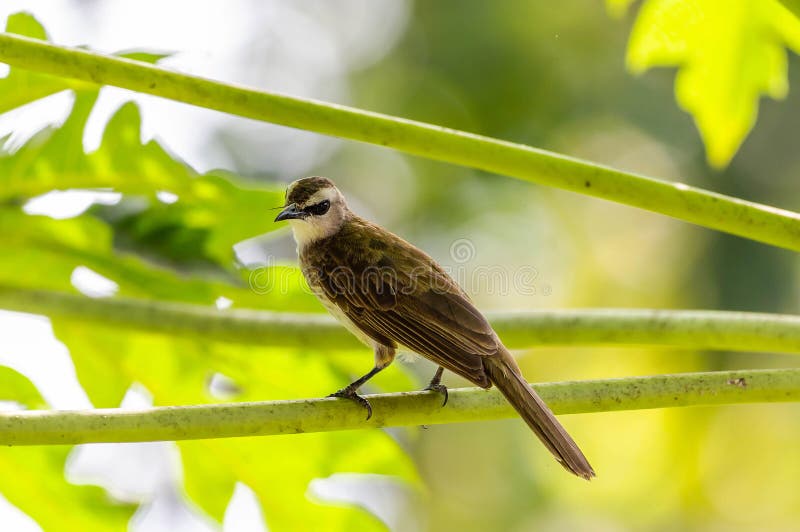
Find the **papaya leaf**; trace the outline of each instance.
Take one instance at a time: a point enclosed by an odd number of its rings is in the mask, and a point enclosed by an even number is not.
[[[55,220],[45,216],[25,215],[19,208],[0,208],[0,284],[27,288],[72,291],[71,276],[75,267],[84,266],[119,284],[119,295],[211,305],[220,297],[225,297],[238,306],[271,310],[320,311],[321,307],[307,289],[298,268],[282,266],[265,267],[241,278],[233,278],[228,282],[196,275],[178,275],[174,271],[148,263],[133,255],[114,251],[111,230],[106,224],[90,216],[82,216],[65,220]]]
[[[234,399],[247,401],[323,396],[339,388],[371,365],[371,354],[365,349],[361,356],[345,353],[319,355],[266,348],[250,348],[205,341],[201,338],[181,339],[159,334],[123,331],[110,327],[98,327],[76,321],[56,320],[54,327],[57,336],[69,346],[81,381],[95,405],[116,405],[132,382],[140,383],[152,393],[155,404],[197,404],[220,401],[209,394],[208,385],[210,376],[220,373],[231,379],[237,391]],[[311,480],[340,472],[365,472],[391,475],[415,485],[418,480],[411,460],[388,434],[380,430],[261,438],[243,438],[180,442],[187,494],[214,519],[221,520],[236,483],[243,482],[255,491],[264,509],[265,518],[271,529],[316,529],[327,523],[325,530],[383,528],[373,517],[351,508],[319,504],[307,498],[306,493]],[[383,375],[380,383],[393,389],[408,389],[414,386],[403,372],[393,369]]]
[[[6,499],[31,517],[46,531],[71,530],[126,530],[128,521],[134,510],[134,506],[112,502],[101,488],[89,486],[79,486],[68,483],[64,476],[64,463],[71,448],[64,446],[38,446],[34,447],[5,447],[0,450],[0,491]],[[40,408],[46,403],[31,382],[24,376],[9,368],[0,366],[0,400],[12,400],[27,407]]]
[[[72,112],[61,127],[44,129],[19,150],[0,158],[0,198],[30,198],[55,189],[111,189],[120,193],[146,196],[152,203],[153,215],[147,217],[152,231],[166,224],[179,224],[205,239],[201,246],[207,258],[225,267],[233,265],[233,244],[250,237],[279,228],[273,222],[270,209],[283,203],[282,187],[249,186],[235,176],[218,172],[200,176],[190,167],[170,154],[157,142],[152,140],[143,144],[140,140],[141,119],[137,105],[132,103],[124,104],[112,117],[106,127],[100,149],[84,155],[81,138],[84,127],[96,99],[96,92],[77,95]],[[177,195],[178,202],[165,204],[156,199],[161,191]]]
[[[135,103],[125,104],[108,120],[99,149],[87,155],[82,147],[83,130],[97,98],[97,86],[80,85],[70,114],[62,125],[44,128],[15,152],[0,154],[0,283],[39,289],[74,290],[69,279],[76,266],[85,266],[117,283],[119,295],[207,304],[224,295],[238,306],[283,310],[318,310],[322,308],[304,287],[296,268],[270,266],[253,273],[235,269],[232,246],[241,240],[276,229],[271,208],[283,204],[282,187],[257,185],[220,171],[201,175],[154,140],[141,142],[141,116]],[[209,378],[222,373],[234,383],[237,400],[277,399],[327,395],[368,370],[372,356],[365,348],[361,357],[345,353],[322,356],[309,352],[235,346],[206,341],[203,337],[180,338],[60,318],[52,320],[55,334],[69,347],[79,379],[95,406],[117,406],[133,382],[147,387],[158,405],[204,403],[222,400],[209,394]],[[265,518],[273,529],[324,528],[381,529],[384,525],[363,510],[314,502],[305,494],[312,479],[340,472],[380,473],[417,483],[413,463],[392,438],[382,430],[357,433],[302,435],[280,438],[250,438],[181,443],[187,492],[210,515],[220,521],[237,481],[252,487],[265,509]],[[52,190],[111,190],[124,194],[121,204],[95,209],[67,220],[25,214],[20,206],[27,200]],[[29,474],[30,487],[41,486],[44,496],[65,501],[102,496],[102,489],[70,486],[62,479],[66,450],[49,448],[53,471],[45,481]],[[161,259],[179,245],[189,259],[205,259],[221,267],[216,271],[190,275],[144,259]],[[81,504],[75,504],[75,519],[52,516],[70,529],[111,529],[124,527],[89,522],[106,518],[105,504],[92,500],[98,514],[83,517]],[[22,82],[43,85],[28,91],[38,98],[55,90],[43,76],[2,79],[7,91],[24,89]],[[378,377],[373,385],[400,390],[415,386],[403,372],[394,370]],[[119,250],[118,242],[123,232],[144,242],[154,242],[139,255]],[[45,34],[30,16],[14,23],[39,39]],[[118,223],[136,201],[140,206],[126,226]],[[9,463],[10,478],[25,476]],[[134,59],[158,60],[158,54],[138,55]],[[118,514],[127,519],[131,508],[122,508]],[[27,397],[17,386],[12,395]],[[166,191],[174,201],[160,201]],[[72,495],[60,494],[61,483]]]
[[[783,5],[791,12],[796,16],[794,17],[800,17],[800,0],[780,0]]]
[[[786,47],[796,52],[800,51],[800,21],[776,0],[647,0],[642,6],[632,31],[627,51],[627,63],[630,70],[638,74],[652,67],[675,66],[679,68],[675,84],[676,98],[680,106],[692,115],[705,144],[708,162],[720,169],[728,164],[755,123],[758,110],[758,100],[762,94],[781,100],[788,92]]]
[[[45,401],[31,381],[17,371],[5,366],[0,366],[0,401],[13,401],[27,408],[39,408],[45,405]]]
[[[621,18],[627,11],[630,6],[634,0],[606,0],[606,8],[610,15],[616,18]]]
[[[75,89],[94,88],[91,84],[28,71],[13,67],[5,78],[0,79],[0,114],[47,96],[69,89]],[[39,22],[30,13],[17,13],[9,16],[6,25],[5,31],[37,39],[48,40],[47,34]]]

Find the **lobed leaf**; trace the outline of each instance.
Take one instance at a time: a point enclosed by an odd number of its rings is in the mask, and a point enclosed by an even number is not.
[[[758,101],[762,94],[777,99],[783,99],[788,92],[786,47],[800,52],[800,21],[776,0],[647,0],[643,5],[631,33],[627,56],[628,68],[636,74],[653,67],[675,66],[679,68],[675,85],[676,97],[679,105],[693,116],[705,144],[709,163],[718,168],[728,164],[755,123],[758,110]]]
[[[0,450],[0,490],[6,499],[33,518],[46,531],[71,530],[126,530],[128,521],[135,508],[130,505],[112,502],[101,488],[89,486],[79,486],[68,483],[64,476],[64,464],[71,447],[64,446],[38,446],[34,447],[5,447]],[[41,408],[45,402],[32,383],[24,376],[9,368],[0,366],[0,400],[11,400],[30,408]]]
[[[367,350],[359,357],[346,352],[327,357],[271,348],[248,348],[197,339],[180,339],[160,334],[124,332],[112,327],[98,327],[67,320],[59,320],[53,325],[57,336],[71,348],[81,382],[96,406],[117,405],[131,383],[140,383],[150,391],[157,405],[200,404],[220,401],[208,393],[209,378],[216,373],[224,374],[236,384],[236,401],[298,398],[325,395],[339,388],[368,369],[372,356]],[[374,518],[348,509],[318,504],[306,497],[309,481],[339,472],[364,472],[392,475],[412,483],[418,482],[412,461],[386,433],[378,430],[325,434],[305,434],[275,438],[244,438],[179,442],[184,468],[185,485],[188,495],[215,519],[221,521],[236,482],[243,482],[253,489],[261,502],[269,527],[279,530],[324,528],[334,530],[347,526],[371,529],[378,525]],[[380,382],[392,389],[413,389],[414,385],[398,368],[386,371]]]
[[[0,114],[42,98],[69,89],[81,89],[93,86],[84,82],[13,68],[5,78],[0,79]],[[48,40],[46,32],[39,22],[30,14],[25,12],[9,15],[5,30],[7,32],[43,40]]]

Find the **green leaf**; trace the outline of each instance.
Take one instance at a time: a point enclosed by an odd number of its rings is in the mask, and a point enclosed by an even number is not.
[[[0,366],[0,401],[13,401],[29,408],[41,408],[45,403],[43,399],[36,388],[25,376],[10,368],[5,366]]]
[[[69,89],[80,91],[96,92],[99,87],[95,84],[37,73],[13,67],[6,78],[0,79],[0,114],[47,96]],[[11,33],[42,40],[50,40],[44,28],[31,13],[21,12],[10,15],[7,20],[5,31]],[[137,49],[120,52],[114,55],[145,62],[154,63],[172,54],[168,52]]]
[[[96,92],[84,92],[77,96],[72,112],[62,127],[44,129],[15,153],[0,155],[0,202],[4,197],[10,205],[0,209],[0,227],[16,227],[16,231],[0,231],[0,281],[13,286],[72,290],[68,277],[76,266],[84,265],[118,283],[121,294],[209,304],[223,295],[239,305],[276,310],[320,311],[321,307],[305,287],[296,269],[277,266],[250,272],[233,269],[233,245],[246,238],[276,229],[269,208],[282,203],[282,192],[276,188],[244,188],[236,177],[218,172],[200,176],[184,163],[175,159],[154,140],[142,145],[140,138],[140,114],[135,104],[127,104],[118,110],[107,125],[100,149],[88,155],[83,152],[81,140],[84,126],[96,99]],[[147,249],[165,254],[174,249],[200,250],[201,256],[229,270],[212,281],[198,276],[177,275],[165,268],[146,263],[132,255],[118,253],[114,244],[117,237],[108,224],[89,215],[58,221],[42,216],[25,216],[16,205],[25,199],[59,188],[108,188],[138,197],[147,197],[149,202],[126,230],[142,240],[149,238],[160,246]],[[161,189],[179,195],[178,202],[167,205],[154,199]],[[120,217],[111,206],[109,218]]]
[[[12,68],[5,78],[0,79],[0,114],[44,97],[69,89],[81,89],[94,87],[93,85],[82,82],[36,73],[16,68]],[[37,39],[48,40],[45,30],[31,14],[25,13],[17,13],[9,16],[7,22],[5,31]]]
[[[208,304],[223,295],[239,306],[285,310],[321,310],[321,306],[306,289],[296,268],[276,266],[249,273],[233,268],[233,243],[275,229],[270,209],[283,203],[282,187],[250,185],[236,176],[215,172],[201,176],[154,141],[141,143],[140,111],[134,103],[123,105],[107,123],[99,149],[85,155],[82,144],[83,130],[98,95],[95,87],[77,93],[72,111],[63,125],[42,130],[16,152],[0,155],[0,227],[13,227],[14,231],[0,231],[0,284],[73,291],[69,277],[76,266],[84,265],[118,283],[120,295]],[[202,337],[184,338],[130,331],[122,327],[98,327],[78,320],[53,319],[54,331],[70,350],[81,383],[96,406],[117,406],[133,382],[147,387],[157,404],[191,404],[217,401],[207,391],[208,378],[218,372],[232,379],[240,390],[237,400],[291,398],[327,395],[368,370],[373,356],[366,349],[358,356],[235,346],[205,341]],[[383,529],[375,517],[354,508],[319,504],[306,497],[309,481],[338,472],[382,473],[417,482],[412,461],[387,434],[381,431],[181,443],[188,493],[211,515],[220,521],[237,482],[243,481],[256,491],[272,529],[323,528]],[[94,209],[65,221],[24,214],[19,206],[27,199],[57,189],[101,189],[120,191],[126,199],[118,205]],[[206,259],[225,268],[213,270],[215,276],[187,275],[149,262],[132,253],[120,252],[119,241],[128,237],[141,246],[128,246],[158,261],[179,247],[187,259]],[[397,368],[380,376],[373,385],[408,390],[416,385]],[[68,529],[111,529],[115,527],[79,521],[77,516]],[[158,191],[172,192],[179,199],[170,205],[157,200]],[[95,488],[77,488],[73,497],[103,493]],[[60,469],[46,482],[64,481]],[[61,469],[66,450],[52,460]],[[52,489],[46,495],[69,500]],[[78,517],[82,507],[75,503]]]
[[[82,142],[84,127],[98,95],[94,92],[77,95],[71,114],[60,128],[46,128],[19,150],[0,159],[0,198],[30,198],[52,190],[111,188],[120,192],[148,195],[154,198],[157,191],[176,189],[182,193],[196,174],[190,167],[172,158],[155,140],[142,145],[140,138],[140,118],[137,106],[132,103],[124,104],[110,120],[106,127],[100,148],[91,154],[84,154]]]
[[[154,64],[167,57],[169,57],[174,54],[174,52],[168,51],[160,51],[145,49],[132,49],[115,53],[116,56],[125,58]]]
[[[73,530],[126,530],[128,521],[134,510],[134,506],[112,503],[102,488],[69,484],[64,477],[64,464],[71,448],[64,446],[38,446],[34,447],[5,447],[0,450],[0,491],[7,500],[29,515],[46,531]],[[9,368],[0,365],[0,400],[12,400],[27,407],[40,408],[46,404],[33,384],[24,376]]]
[[[322,307],[308,290],[297,268],[282,266],[265,267],[240,280],[233,278],[227,282],[194,275],[179,275],[169,269],[146,263],[134,255],[117,253],[113,247],[111,229],[104,223],[87,215],[65,220],[55,220],[45,216],[26,215],[16,208],[0,208],[0,227],[13,227],[14,231],[0,231],[0,284],[35,289],[47,289],[73,292],[70,275],[77,266],[85,266],[117,283],[120,295],[211,305],[222,295],[239,306],[272,310],[321,311]]]
[[[383,473],[412,478],[413,472],[410,460],[401,449],[391,449],[395,445],[387,435],[374,431],[359,431],[353,434],[340,433],[254,438],[185,441],[179,443],[185,470],[185,485],[189,496],[216,519],[221,519],[226,503],[232,493],[236,481],[241,481],[254,490],[262,506],[268,527],[273,530],[385,530],[385,526],[368,513],[348,507],[320,504],[308,498],[308,487],[311,480],[340,472]]]
[[[18,151],[0,158],[0,198],[30,198],[54,189],[86,189],[109,188],[124,194],[142,195],[150,199],[147,215],[137,228],[139,232],[161,233],[164,226],[179,226],[202,238],[201,248],[208,259],[230,269],[233,263],[233,245],[249,237],[276,230],[269,209],[283,203],[282,187],[251,187],[235,176],[218,172],[200,176],[189,166],[173,157],[154,140],[143,144],[140,140],[141,119],[138,107],[132,103],[125,104],[116,112],[107,125],[100,148],[89,155],[83,153],[82,132],[96,99],[96,93],[84,93],[77,96],[72,113],[60,128],[49,128],[41,132]],[[171,192],[179,197],[176,203],[167,205],[155,200],[159,191]]]
[[[0,227],[15,227],[14,231],[0,231],[0,282],[12,286],[73,291],[70,280],[71,272],[78,266],[85,266],[117,282],[120,286],[120,293],[133,296],[154,295],[160,298],[210,304],[219,296],[226,287],[220,283],[216,285],[197,278],[179,278],[169,271],[151,266],[132,256],[118,256],[113,252],[111,232],[106,224],[87,216],[64,220],[54,220],[48,217],[27,215],[16,209],[0,209]]]
[[[8,16],[5,32],[12,33],[36,39],[49,41],[49,38],[44,28],[35,18],[32,14],[25,12],[20,12]]]
[[[780,0],[783,5],[797,17],[800,17],[800,0]]]
[[[185,471],[186,492],[215,519],[220,519],[236,481],[242,481],[254,490],[262,505],[268,526],[274,530],[363,530],[384,529],[373,517],[351,508],[320,504],[308,498],[308,487],[311,480],[342,472],[392,475],[415,486],[418,480],[412,461],[393,439],[383,431],[366,430],[360,431],[261,438],[228,439],[179,442]],[[340,354],[289,352],[272,349],[243,350],[238,346],[217,345],[210,350],[217,361],[216,369],[234,380],[243,393],[235,399],[245,401],[325,396],[363,373],[371,363],[369,352]],[[411,389],[415,386],[397,366],[382,373],[380,383],[394,390]],[[214,492],[208,489],[209,484],[215,486]],[[209,455],[216,457],[216,461],[208,460]]]
[[[62,446],[10,447],[0,449],[0,490],[6,499],[33,518],[46,531],[79,530],[126,530],[128,521],[134,510],[134,506],[111,502],[102,488],[72,485],[64,479],[64,464],[71,448]]]
[[[606,0],[606,6],[607,10],[612,17],[617,18],[621,18],[627,11],[630,6],[635,0]]]
[[[146,387],[158,405],[197,404],[218,401],[208,394],[207,386],[210,375],[221,373],[232,379],[241,392],[234,398],[238,401],[301,398],[324,396],[366,371],[371,363],[371,355],[366,348],[360,353],[315,354],[299,351],[244,347],[192,339],[180,339],[158,334],[134,333],[109,327],[98,327],[75,321],[57,320],[53,323],[56,335],[69,346],[80,380],[95,405],[108,406],[117,405],[130,384],[136,381]],[[185,485],[188,495],[211,516],[220,521],[237,482],[243,482],[255,491],[261,502],[270,528],[276,530],[309,529],[373,529],[382,526],[370,515],[348,508],[319,504],[308,499],[306,493],[310,480],[340,472],[365,472],[392,475],[415,485],[418,481],[412,461],[386,432],[369,431],[179,442],[184,466]],[[398,367],[381,374],[379,383],[392,389],[410,389],[415,386]]]
[[[788,90],[786,45],[795,51],[800,50],[800,22],[776,0],[648,0],[642,7],[633,29],[628,47],[627,62],[631,71],[639,73],[656,66],[679,66],[676,82],[676,98],[681,107],[692,114],[705,144],[709,163],[718,168],[727,165],[754,124],[757,116],[759,97],[764,94],[776,99],[784,98]]]

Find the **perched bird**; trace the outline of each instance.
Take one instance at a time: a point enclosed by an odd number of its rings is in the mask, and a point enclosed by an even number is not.
[[[446,389],[440,382],[443,370],[447,369],[483,388],[496,386],[561,464],[569,471],[587,480],[596,474],[576,444],[551,411],[523,377],[516,362],[482,314],[478,311],[464,292],[431,257],[396,235],[354,214],[333,182],[323,177],[306,177],[293,182],[286,188],[286,205],[274,221],[289,220],[297,244],[301,268],[310,287],[327,309],[354,334],[374,350],[374,367],[368,373],[332,395],[357,401],[367,409],[369,418],[372,412],[370,404],[357,393],[359,387],[392,362],[399,345],[422,355],[440,366],[427,388],[447,395]]]

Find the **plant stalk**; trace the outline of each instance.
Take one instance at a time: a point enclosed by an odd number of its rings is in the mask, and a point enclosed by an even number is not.
[[[86,50],[61,46],[9,33],[0,33],[0,61],[16,67],[99,84],[121,87],[235,115],[329,135],[380,145],[415,155],[514,177],[609,200],[667,215],[702,226],[792,250],[800,251],[800,214],[727,196],[683,184],[654,179],[524,145],[335,104],[277,94],[181,73],[130,59],[105,55]]]
[[[486,314],[505,344],[514,350],[542,346],[658,345],[683,348],[765,352],[800,353],[800,316],[775,314],[696,310],[606,309],[568,309]],[[358,349],[361,345],[355,337],[326,314],[281,313],[246,309],[219,309],[209,306],[118,297],[96,299],[77,294],[19,288],[0,285],[0,308],[49,316],[89,321],[102,325],[231,343],[281,347],[339,349]]]
[[[374,416],[367,422],[363,407],[348,400],[335,398],[187,406],[159,407],[140,410],[102,409],[79,411],[47,410],[0,412],[0,445],[41,445],[124,442],[163,441],[291,434],[414,425],[427,425],[508,418],[517,415],[496,389],[463,388],[450,390],[448,404],[442,408],[442,396],[435,392],[410,392],[366,396],[373,406]],[[800,369],[779,369],[694,373],[601,380],[536,384],[535,388],[556,413],[565,414],[687,406],[766,402],[791,402],[800,400]]]

